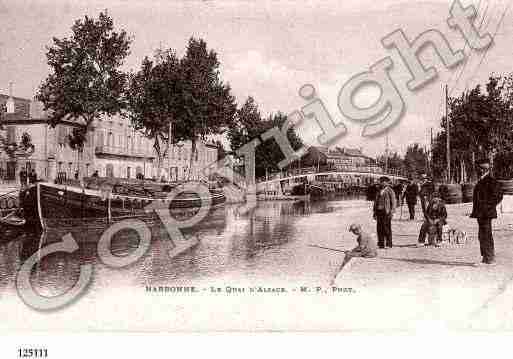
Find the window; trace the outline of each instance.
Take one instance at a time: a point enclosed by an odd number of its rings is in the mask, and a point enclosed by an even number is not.
[[[64,145],[66,142],[66,137],[67,135],[65,126],[59,124],[57,138],[59,146],[60,145]]]
[[[104,146],[104,135],[103,131],[99,131],[97,134],[96,141],[96,146]]]
[[[129,167],[127,167],[126,172],[126,178],[128,179],[132,178],[130,177],[131,175],[131,168]]]
[[[15,143],[16,141],[16,127],[12,126],[8,126],[10,127],[7,127],[7,139],[8,143]]]
[[[112,177],[110,178],[114,177],[114,169],[112,164],[107,164],[106,167],[106,177]]]

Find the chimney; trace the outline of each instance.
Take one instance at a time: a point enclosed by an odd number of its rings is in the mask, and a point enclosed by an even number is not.
[[[11,113],[9,114],[15,113],[15,103],[13,97],[13,84],[11,81],[9,84],[9,97],[6,103],[6,104],[7,113]]]

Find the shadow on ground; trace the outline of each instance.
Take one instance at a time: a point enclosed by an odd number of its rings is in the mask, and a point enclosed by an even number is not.
[[[447,261],[443,261],[427,259],[407,258],[399,258],[383,257],[379,257],[382,259],[397,261],[405,262],[415,264],[421,264],[442,265],[447,266],[474,267],[474,263],[467,262]]]

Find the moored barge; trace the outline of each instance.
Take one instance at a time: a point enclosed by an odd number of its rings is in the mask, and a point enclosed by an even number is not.
[[[178,185],[174,186],[167,184],[152,184],[151,189],[145,188],[144,184],[116,182],[105,185],[105,182],[99,186],[92,181],[82,187],[42,182],[37,184],[25,190],[20,193],[20,200],[25,218],[28,224],[37,225],[44,229],[58,228],[62,225],[82,224],[99,220],[110,223],[132,218],[142,219],[146,222],[158,221],[156,210],[168,210],[171,215],[178,220],[192,216],[202,207],[207,207],[211,209],[224,205],[226,199],[222,189],[208,189],[203,185],[197,184],[197,191],[194,184]],[[130,193],[130,187],[135,185],[140,190]]]

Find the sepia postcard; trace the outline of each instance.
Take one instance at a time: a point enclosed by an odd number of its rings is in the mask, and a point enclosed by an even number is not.
[[[0,331],[5,332],[121,332],[415,331],[434,327],[456,332],[513,330],[513,65],[509,39],[513,36],[511,0],[262,1],[0,0]],[[20,347],[17,356],[25,358],[50,358],[46,349]]]

